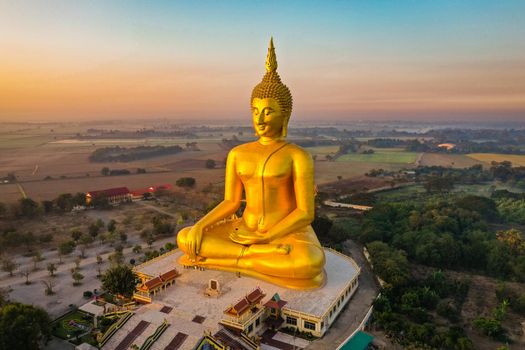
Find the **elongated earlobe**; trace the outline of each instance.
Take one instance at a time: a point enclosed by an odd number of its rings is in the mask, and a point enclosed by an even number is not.
[[[281,130],[281,135],[283,138],[287,137],[287,130],[289,119],[289,117],[286,117],[283,121],[282,132]]]

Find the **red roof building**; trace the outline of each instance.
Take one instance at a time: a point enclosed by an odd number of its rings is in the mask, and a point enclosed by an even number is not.
[[[130,201],[131,199],[131,193],[127,187],[120,187],[107,189],[102,190],[90,191],[86,193],[86,202],[89,206],[93,200],[102,198],[107,199],[110,204],[117,204],[121,202]]]

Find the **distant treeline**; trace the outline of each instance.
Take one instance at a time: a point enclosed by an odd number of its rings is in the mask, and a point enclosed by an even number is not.
[[[159,156],[175,154],[184,151],[180,146],[174,145],[176,146],[141,146],[129,148],[125,148],[117,146],[100,148],[96,150],[90,155],[89,160],[92,162],[127,162]]]
[[[134,131],[110,130],[91,128],[87,130],[87,134],[77,134],[77,139],[95,139],[116,138],[134,138],[157,137],[184,137],[189,138],[196,137],[196,135],[190,132],[183,130],[173,130],[169,131],[150,129],[141,129]]]

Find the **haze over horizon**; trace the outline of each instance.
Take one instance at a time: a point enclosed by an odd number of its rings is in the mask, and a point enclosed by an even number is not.
[[[249,119],[249,97],[252,89],[262,78],[269,36],[273,35],[281,77],[294,96],[294,111],[292,117],[296,120],[375,120],[468,121],[525,121],[525,24],[525,1],[457,1],[423,2],[400,1],[298,2],[277,2],[205,1],[197,3],[170,2],[68,1],[25,1],[0,3],[0,83],[0,121],[67,121],[136,118],[201,119]]]

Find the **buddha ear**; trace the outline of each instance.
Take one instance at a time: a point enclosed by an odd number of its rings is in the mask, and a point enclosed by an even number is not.
[[[290,116],[288,116],[284,118],[281,133],[281,135],[284,139],[287,135],[287,132],[288,124]]]

